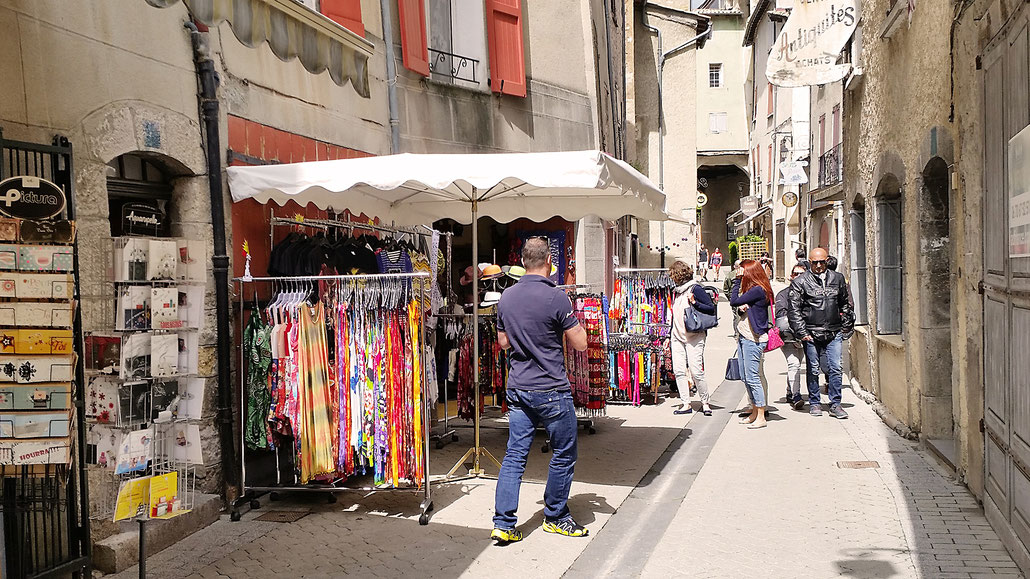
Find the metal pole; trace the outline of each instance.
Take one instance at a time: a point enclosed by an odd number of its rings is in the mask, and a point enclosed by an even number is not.
[[[420,524],[428,524],[427,513],[432,508],[431,495],[431,487],[429,483],[430,469],[430,416],[429,406],[431,398],[427,390],[427,374],[428,368],[426,362],[426,328],[427,314],[425,310],[427,283],[420,284],[420,285],[421,290],[420,313],[419,320],[421,325],[420,330],[421,335],[420,344],[420,351],[417,355],[421,356],[422,360],[421,394],[422,402],[424,456],[423,483],[425,487],[425,502],[423,506],[423,513],[420,519]]]
[[[479,396],[480,376],[479,341],[479,300],[478,283],[479,279],[478,270],[478,190],[473,186],[472,217],[472,223],[473,291],[473,340],[474,396],[474,443],[473,470],[475,474],[481,474],[480,459],[480,400]]]
[[[138,519],[139,529],[139,551],[138,555],[139,559],[138,570],[138,575],[140,579],[146,579],[146,558],[145,535],[145,527],[146,519]]]

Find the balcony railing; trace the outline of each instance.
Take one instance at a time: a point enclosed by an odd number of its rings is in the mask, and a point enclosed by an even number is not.
[[[456,79],[474,83],[478,83],[476,72],[479,60],[463,56],[440,50],[429,48],[429,54],[430,58],[429,67],[431,72],[435,74],[446,75]]]
[[[819,160],[819,177],[818,182],[820,188],[831,186],[836,184],[842,181],[842,171],[843,167],[841,153],[842,146],[839,144],[834,147],[822,155]]]

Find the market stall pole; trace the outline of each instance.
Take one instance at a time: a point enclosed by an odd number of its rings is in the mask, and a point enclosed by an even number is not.
[[[247,485],[246,453],[241,451],[240,468],[240,496],[232,504],[231,520],[239,522],[241,515],[238,508],[249,501],[252,508],[257,508],[257,493],[272,493],[282,491],[339,493],[344,492],[399,492],[422,491],[424,497],[420,505],[420,525],[428,525],[429,513],[434,509],[429,478],[430,466],[430,444],[429,425],[431,416],[429,410],[430,399],[426,387],[425,340],[425,311],[420,325],[419,354],[422,359],[421,387],[422,421],[426,427],[422,429],[422,458],[424,462],[424,477],[421,488],[408,489],[393,487],[339,487],[330,485],[279,485],[275,486]],[[361,274],[355,275],[240,277],[233,280],[237,285],[239,305],[239,330],[241,337],[244,332],[246,283],[297,282],[331,282],[391,280],[430,280],[431,273],[419,272],[414,273]],[[241,346],[240,353],[240,400],[246,400],[246,354]],[[418,283],[420,304],[425,304],[428,297],[425,283]],[[241,406],[241,422],[246,420],[247,406],[244,402]],[[244,429],[240,428],[241,450],[246,448]],[[330,493],[330,502],[335,502],[335,497]]]
[[[252,198],[262,203],[272,201],[280,205],[292,200],[302,204],[313,203],[321,209],[346,204],[351,211],[378,216],[403,225],[427,224],[447,217],[462,222],[470,215],[473,232],[473,264],[479,263],[477,221],[481,215],[505,222],[524,217],[539,222],[556,216],[575,221],[591,214],[609,220],[628,215],[652,221],[677,220],[665,212],[665,193],[629,165],[598,150],[542,153],[460,154],[407,154],[263,166],[239,166],[227,168],[233,201]],[[478,339],[479,307],[474,307],[475,376],[474,444],[443,480],[484,477],[483,457],[499,465],[499,461],[480,443],[480,416]],[[453,478],[469,458],[473,463],[467,474]],[[473,289],[474,306],[478,305],[478,288]]]

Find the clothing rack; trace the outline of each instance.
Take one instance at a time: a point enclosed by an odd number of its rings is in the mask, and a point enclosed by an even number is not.
[[[329,502],[336,502],[334,493],[358,491],[367,495],[373,492],[411,492],[424,494],[420,506],[421,514],[419,520],[420,525],[428,524],[430,512],[433,508],[430,479],[430,443],[429,428],[423,428],[422,439],[422,458],[424,462],[424,479],[420,488],[386,488],[373,486],[353,487],[339,487],[334,485],[346,479],[338,479],[329,484],[258,486],[247,485],[246,442],[243,434],[247,418],[246,354],[242,345],[244,330],[246,285],[252,283],[324,281],[351,282],[359,281],[428,279],[432,274],[425,272],[411,273],[363,274],[356,275],[239,277],[232,279],[238,289],[237,293],[239,304],[240,365],[238,369],[241,406],[240,411],[241,477],[239,498],[232,502],[232,521],[240,520],[239,506],[249,501],[251,508],[260,508],[258,496],[267,493],[275,493],[283,491],[312,492],[329,492]],[[421,397],[422,401],[423,424],[430,425],[429,399],[426,384],[425,322],[421,324],[420,350],[422,377]],[[428,296],[424,284],[417,284],[420,303],[424,304]]]

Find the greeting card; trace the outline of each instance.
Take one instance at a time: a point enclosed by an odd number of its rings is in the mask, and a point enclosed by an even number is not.
[[[196,240],[177,240],[178,261],[176,275],[179,280],[196,282],[205,281],[208,258],[207,245]]]
[[[119,424],[120,406],[119,392],[120,382],[112,376],[96,376],[91,378],[88,384],[86,395],[86,417],[100,424]]]
[[[118,299],[119,303],[116,323],[119,328],[137,330],[150,329],[151,320],[151,293],[150,288],[143,286],[129,286],[122,289]]]
[[[71,384],[50,384],[20,385],[8,384],[0,387],[0,410],[55,410],[71,408]]]
[[[72,246],[42,246],[22,245],[19,250],[18,269],[24,271],[71,271],[73,267],[73,261]]]
[[[0,218],[0,242],[17,242],[19,239],[19,232],[20,220],[18,219],[6,218]]]
[[[190,464],[203,464],[203,459],[200,436],[199,425],[175,423],[173,433],[175,442],[173,446],[173,460]]]
[[[176,241],[172,240],[164,240],[150,239],[148,248],[147,279],[152,280],[171,280],[176,278],[178,263],[179,261]]]
[[[87,369],[107,374],[114,374],[119,373],[121,358],[120,354],[122,338],[118,336],[105,336],[93,334],[88,334],[85,338],[86,358]]]
[[[0,442],[0,465],[6,466],[10,465],[69,464],[71,455],[70,451],[71,443],[70,438],[58,439],[51,439],[29,440],[13,440]]]
[[[87,424],[86,442],[89,447],[91,462],[105,469],[114,469],[117,462],[117,453],[119,434],[115,429],[108,426],[97,424]]]
[[[185,378],[180,380],[179,389],[181,394],[178,409],[178,418],[195,419],[200,419],[203,408],[204,393],[206,380],[202,378]]]
[[[71,274],[42,274],[22,273],[17,275],[16,298],[62,299],[72,299],[73,295],[74,280]],[[0,280],[0,297],[4,297],[2,285],[2,280]]]
[[[150,373],[150,345],[151,335],[147,333],[140,333],[127,335],[122,343],[120,355],[121,359],[121,377],[126,380],[136,380],[148,377]]]
[[[180,386],[178,380],[159,380],[152,383],[151,390],[152,419],[156,420],[161,412],[168,410],[174,413],[178,412],[181,407],[180,392]]]
[[[150,420],[151,398],[150,384],[144,381],[123,382],[118,386],[119,409],[119,426],[134,426],[142,424]]]
[[[74,241],[75,233],[75,222],[68,220],[22,220],[20,227],[20,238],[22,242],[39,244],[43,243],[48,244],[58,243],[69,244]]]
[[[167,377],[177,375],[179,371],[179,334],[152,334],[150,342],[150,355],[151,375],[155,377]]]
[[[145,471],[151,460],[153,443],[150,429],[128,432],[123,438],[118,450],[118,458],[115,470],[116,474]]]
[[[184,323],[180,320],[178,311],[179,293],[177,288],[173,287],[156,287],[150,289],[151,319],[151,327],[158,329],[172,329],[182,327]]]
[[[68,382],[73,381],[76,355],[61,356],[40,356],[0,355],[0,382],[34,383],[53,382]]]
[[[9,302],[0,304],[0,326],[22,326],[67,328],[72,326],[75,303]]]
[[[0,270],[12,271],[18,269],[18,264],[19,246],[15,245],[3,244],[0,247]]]
[[[116,281],[147,281],[148,240],[137,238],[124,238],[124,246],[115,249]]]
[[[16,412],[0,414],[0,438],[35,438],[66,437],[70,435],[70,429],[71,415],[70,411],[66,411],[39,413],[40,412],[20,413]]]
[[[181,286],[177,288],[178,294],[178,316],[184,327],[200,329],[203,325],[204,303],[204,286],[192,285],[190,286]]]

